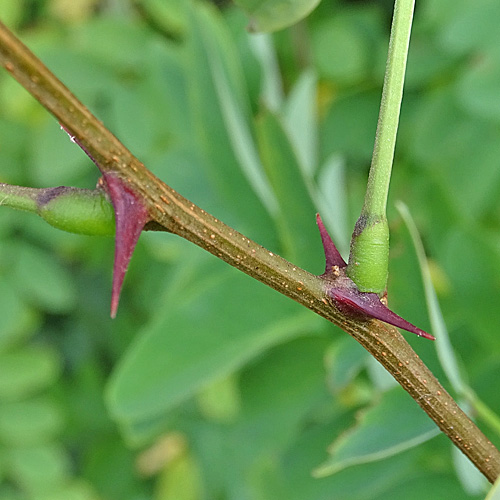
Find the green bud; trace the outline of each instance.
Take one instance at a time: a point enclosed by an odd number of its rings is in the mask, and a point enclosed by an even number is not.
[[[113,207],[101,189],[92,190],[69,187],[60,187],[40,189],[0,184],[0,205],[36,213],[42,217],[46,222],[59,229],[70,232],[87,235],[102,235],[111,236],[115,234],[115,220]]]
[[[58,229],[78,234],[112,236],[115,232],[115,224],[113,207],[106,198],[102,190],[90,190],[67,187],[59,187],[46,190],[37,198],[38,214],[47,222]]]
[[[356,223],[351,242],[349,261],[347,268],[347,274],[354,282],[361,292],[372,292],[380,295],[384,293],[387,285],[388,269],[389,247],[389,230],[387,221],[385,217],[369,217],[362,215]]]

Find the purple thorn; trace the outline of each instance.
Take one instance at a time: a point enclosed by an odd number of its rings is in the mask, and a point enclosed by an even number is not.
[[[131,258],[137,242],[145,224],[150,219],[147,210],[137,195],[118,177],[111,173],[103,173],[106,189],[111,199],[115,214],[115,223],[116,227],[115,240],[115,253],[113,273],[112,295],[111,302],[111,316],[113,319],[116,315],[121,291],[125,275]]]
[[[346,267],[347,264],[342,257],[337,249],[330,236],[326,228],[323,223],[321,217],[317,213],[316,218],[317,223],[320,233],[324,250],[326,262],[325,274],[331,273],[334,266],[336,266],[341,269]]]
[[[355,313],[377,319],[430,340],[436,340],[433,336],[413,325],[392,311],[381,302],[377,294],[373,293],[363,293],[356,289],[340,288],[332,288],[329,294],[333,299],[339,308],[344,312]]]
[[[326,293],[332,299],[339,310],[346,314],[359,316],[367,319],[372,318],[377,319],[425,338],[435,340],[433,336],[413,325],[399,316],[382,303],[378,295],[374,293],[367,293],[359,291],[356,285],[346,274],[345,269],[347,265],[336,248],[318,213],[316,217],[325,253],[326,263],[325,273],[321,276],[327,283]]]
[[[137,242],[145,224],[150,220],[146,207],[142,204],[140,198],[114,173],[105,172],[90,152],[78,138],[72,134],[66,126],[60,123],[60,128],[67,133],[71,141],[75,143],[80,147],[102,172],[104,180],[104,187],[110,198],[115,212],[115,250],[111,304],[111,317],[115,319],[121,291],[125,275],[131,258]]]

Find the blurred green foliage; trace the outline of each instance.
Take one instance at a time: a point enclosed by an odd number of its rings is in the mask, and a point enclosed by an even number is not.
[[[57,231],[33,216],[0,209],[0,499],[311,500],[401,499],[458,499],[483,498],[473,473],[451,454],[451,445],[443,436],[432,439],[433,427],[418,407],[340,330],[186,242],[167,234],[143,233],[128,273],[117,320],[109,320],[113,239],[81,237]],[[219,9],[204,2],[145,0],[106,2],[94,0],[0,1],[0,16],[106,125],[159,177],[197,204],[266,247],[319,275],[324,265],[313,215],[319,209],[345,256],[350,231],[361,207],[374,137],[392,6],[387,1],[357,2],[334,0],[320,4],[305,22],[271,35],[248,35],[244,13],[229,5]],[[393,205],[400,198],[410,207],[422,235],[443,312],[463,373],[483,401],[499,414],[500,293],[500,184],[499,3],[495,0],[421,0],[417,6],[389,206],[391,245],[389,297],[393,309],[420,327],[429,327],[417,258],[408,233]],[[0,74],[0,182],[39,187],[70,185],[92,188],[98,171],[42,108],[4,72]],[[408,337],[428,366],[447,383],[432,343]],[[478,423],[497,445],[500,437],[482,421]],[[329,468],[333,475],[313,478]]]

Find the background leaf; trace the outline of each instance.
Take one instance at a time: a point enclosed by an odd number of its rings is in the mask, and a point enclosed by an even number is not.
[[[488,493],[485,500],[498,500],[500,497],[500,492],[499,487],[500,481],[498,480],[497,480]]]
[[[318,323],[309,313],[298,310],[295,304],[276,295],[243,275],[232,271],[222,274],[213,272],[202,278],[198,277],[181,287],[176,283],[175,292],[172,288],[168,296],[166,313],[155,319],[154,323],[146,328],[138,343],[130,349],[112,380],[108,395],[111,410],[116,418],[125,422],[144,421],[165,413],[212,382],[229,374],[274,344],[311,331]],[[229,301],[236,301],[244,306],[238,312],[224,313],[220,312]],[[189,313],[193,308],[197,311],[195,317]],[[259,317],[255,319],[254,310],[259,310]],[[282,313],[281,317],[276,316],[277,309]]]
[[[54,382],[59,374],[60,364],[57,353],[53,349],[45,347],[34,347],[7,352],[3,353],[0,358],[0,397],[5,400],[18,400],[25,396],[33,394],[45,388]]]
[[[250,19],[249,29],[252,31],[258,31],[269,32],[279,30],[295,24],[310,13],[318,4],[320,0],[237,0],[235,3],[245,10]]]
[[[284,253],[285,257],[303,267],[309,267],[309,262],[321,262],[321,248],[317,245],[318,239],[317,229],[310,223],[314,218],[316,211],[295,152],[279,118],[269,113],[264,113],[258,119],[256,124],[258,141],[262,159],[269,180],[280,206],[278,228],[284,247]]]
[[[335,473],[350,466],[386,458],[416,446],[439,434],[439,430],[413,402],[398,387],[383,394],[382,398],[377,406],[363,413],[358,426],[345,434],[332,444],[330,448],[331,458],[314,473],[319,476]],[[405,426],[397,425],[398,421],[403,421]]]

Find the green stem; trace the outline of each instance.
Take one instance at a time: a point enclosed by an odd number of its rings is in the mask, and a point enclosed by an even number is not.
[[[347,274],[357,285],[360,290],[366,292],[384,293],[386,288],[388,269],[389,243],[389,232],[386,215],[386,207],[400,113],[410,35],[413,17],[414,0],[396,0],[390,38],[388,56],[374,148],[364,204],[353,234]]]
[[[324,280],[297,267],[252,241],[195,205],[158,179],[114,137],[8,29],[0,23],[0,63],[47,109],[82,143],[104,171],[114,171],[132,191],[140,194],[152,220],[159,226],[196,244],[249,275],[303,305],[346,331],[382,364],[449,438],[476,466],[492,483],[500,474],[500,452],[464,413],[414,351],[395,328],[375,320],[369,321],[344,313],[330,304],[324,288]]]
[[[390,180],[402,99],[407,59],[414,7],[414,0],[396,0],[388,54],[387,64],[374,149],[363,210],[366,215],[370,214],[380,216],[385,215]]]
[[[34,213],[37,213],[37,208],[38,206],[36,201],[39,190],[35,188],[22,187],[9,185],[10,184],[0,183],[0,206],[7,206],[15,209],[22,210]]]

